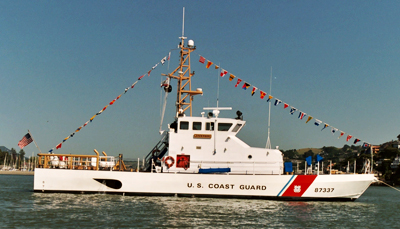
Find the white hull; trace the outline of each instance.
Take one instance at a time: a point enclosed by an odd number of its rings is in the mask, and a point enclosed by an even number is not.
[[[237,175],[213,174],[156,173],[136,172],[103,171],[83,170],[53,169],[42,169],[38,168],[35,170],[34,183],[34,191],[39,192],[68,192],[91,193],[113,193],[125,195],[164,195],[221,197],[244,198],[281,199],[355,200],[365,191],[374,180],[374,174],[322,175]]]

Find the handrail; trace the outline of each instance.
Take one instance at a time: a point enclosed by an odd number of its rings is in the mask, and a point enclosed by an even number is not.
[[[38,154],[39,158],[41,156],[56,156],[61,157],[59,156],[74,157],[98,157],[95,155],[83,155],[67,154],[48,154],[40,153]]]
[[[152,149],[147,155],[145,158],[144,170],[149,170],[151,167],[151,160],[153,156],[153,152],[158,152],[157,156],[156,154],[155,156],[159,157],[162,152],[169,146],[167,146],[168,140],[168,132],[164,132],[161,139]],[[156,151],[157,150],[159,151]]]
[[[204,169],[211,168],[229,168],[234,169],[226,174],[251,174],[255,175],[262,174],[283,174],[283,166],[281,162],[259,162],[227,161],[199,161],[191,160],[189,164],[193,164],[190,169],[179,171],[179,173],[191,173],[195,172],[200,168]],[[175,169],[169,172],[177,172]],[[271,166],[272,164],[273,168]]]
[[[99,170],[101,166],[101,168],[110,168],[112,169],[115,165],[115,157],[111,156],[100,156],[98,151],[94,148],[95,155],[85,155],[63,154],[38,154],[39,160],[38,158],[39,167],[46,168],[60,168],[77,169],[75,168],[82,169],[88,169]],[[104,155],[108,155],[104,152],[103,153]]]
[[[281,164],[281,162],[251,162],[235,161],[197,161],[191,160],[190,163],[200,163],[217,164]]]

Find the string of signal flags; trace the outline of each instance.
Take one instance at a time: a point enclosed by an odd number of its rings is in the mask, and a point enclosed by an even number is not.
[[[245,90],[251,88],[251,94],[253,97],[258,89],[259,93],[260,99],[266,99],[267,102],[273,102],[275,106],[277,106],[282,103],[284,109],[290,108],[289,114],[293,115],[298,111],[298,120],[306,120],[305,123],[309,123],[312,120],[314,120],[314,126],[322,126],[321,132],[329,127],[331,128],[331,132],[333,135],[337,132],[340,132],[338,139],[346,135],[346,141],[349,142],[351,138],[355,138],[353,144],[356,144],[360,142],[363,142],[362,146],[366,148],[370,147],[370,143],[369,143],[358,138],[356,138],[349,134],[347,134],[343,131],[328,124],[310,115],[306,114],[306,113],[271,95],[269,95],[265,92],[257,87],[242,79],[225,69],[221,68],[210,60],[199,54],[199,63],[205,64],[206,69],[212,69],[212,66],[220,71],[220,77],[230,76],[228,80],[235,83],[234,87],[241,88]]]
[[[169,52],[169,54],[163,58],[156,64],[146,73],[142,75],[131,85],[124,89],[124,92],[118,96],[105,106],[98,112],[94,115],[87,121],[73,132],[65,138],[58,144],[47,152],[52,153],[53,151],[61,148],[63,143],[74,136],[77,133],[84,127],[85,127],[93,121],[96,117],[104,112],[109,106],[113,105],[116,101],[120,99],[122,95],[127,94],[128,90],[133,89],[138,82],[139,81],[146,75],[150,77],[151,72],[160,64],[164,65],[165,62],[170,60],[171,52]]]
[[[275,100],[274,105],[277,106],[281,103],[283,103],[283,108],[286,109],[290,107],[290,114],[293,115],[297,112],[299,112],[298,118],[301,120],[306,119],[306,123],[307,123],[314,119],[314,125],[319,126],[323,123],[321,131],[329,127],[330,126],[332,134],[335,134],[336,132],[340,132],[338,139],[344,136],[346,133],[326,123],[321,121],[290,105],[277,98],[275,98],[255,86],[231,73],[215,64],[213,62],[198,54],[200,57],[199,62],[206,65],[206,69],[210,69],[213,64],[215,69],[220,69],[220,76],[223,77],[229,74],[229,81],[236,82],[235,86],[246,90],[252,86],[251,94],[253,97],[258,89],[260,95],[260,99],[266,98],[268,102],[272,102],[273,98]],[[151,72],[160,64],[164,65],[165,62],[170,60],[171,52],[163,58],[156,64],[146,73],[142,75],[131,85],[124,89],[124,92],[119,95],[82,125],[69,135],[65,138],[58,144],[47,152],[52,153],[53,151],[61,148],[63,143],[74,136],[77,133],[84,127],[91,123],[96,117],[104,112],[108,107],[112,105],[121,98],[121,96],[127,93],[129,89],[133,89],[138,82],[146,75],[150,77]],[[346,141],[348,141],[354,137],[347,133]],[[354,138],[354,145],[362,141],[358,138]],[[363,147],[368,147],[371,145],[363,140]],[[243,84],[239,86],[242,82]]]

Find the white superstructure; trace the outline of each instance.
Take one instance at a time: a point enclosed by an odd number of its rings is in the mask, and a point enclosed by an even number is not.
[[[279,150],[273,149],[257,148],[251,147],[237,137],[237,133],[243,128],[246,122],[240,119],[219,118],[213,117],[179,117],[176,122],[176,128],[170,128],[169,133],[169,149],[168,156],[176,157],[178,162],[165,171],[172,172],[178,172],[197,173],[200,168],[230,168],[232,174],[283,174],[283,165],[282,154]],[[190,164],[185,167],[179,165],[178,161],[180,157],[190,157]]]

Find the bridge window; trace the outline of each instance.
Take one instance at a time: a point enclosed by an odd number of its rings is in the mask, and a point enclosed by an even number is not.
[[[201,127],[202,123],[200,122],[193,122],[192,130],[201,130]]]
[[[228,131],[232,125],[232,123],[218,123],[218,131]]]
[[[242,124],[238,124],[233,128],[232,132],[236,132],[241,128]]]
[[[213,122],[210,122],[206,123],[206,130],[214,131],[212,130],[214,130],[214,123]]]
[[[183,130],[188,130],[189,128],[189,122],[185,121],[181,121],[180,124],[180,129]]]

